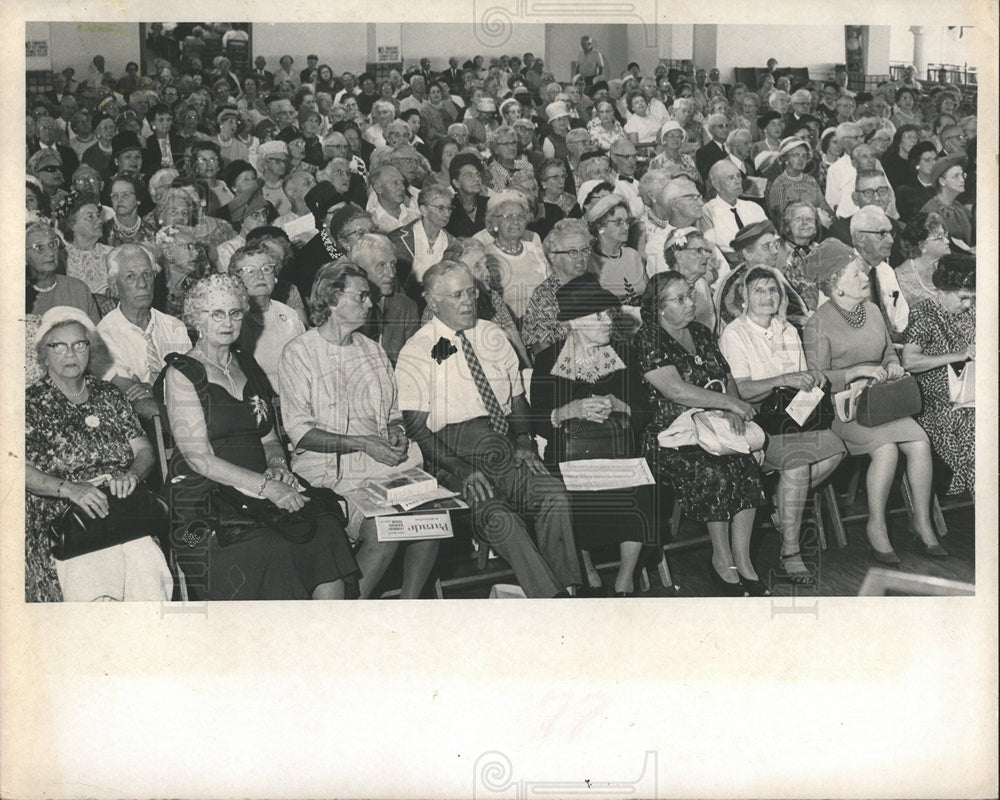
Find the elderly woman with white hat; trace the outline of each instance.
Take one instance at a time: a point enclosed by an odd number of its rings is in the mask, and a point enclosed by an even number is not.
[[[690,154],[682,152],[683,147],[688,140],[688,134],[684,127],[678,121],[672,120],[664,124],[659,131],[659,144],[657,148],[657,155],[650,161],[649,169],[661,169],[675,166],[680,167],[682,172],[698,185],[702,182],[693,158]]]
[[[545,109],[547,120],[551,129],[549,134],[542,143],[542,153],[547,158],[556,158],[565,159],[568,155],[565,138],[571,127],[571,112],[567,104],[561,101],[555,101],[547,105]]]
[[[811,148],[805,140],[797,137],[788,137],[781,141],[777,152],[777,156],[783,167],[782,173],[771,182],[766,191],[766,203],[769,215],[773,219],[779,219],[786,205],[791,202],[806,201],[822,211],[832,220],[834,211],[828,205],[817,180],[804,171],[811,155]]]
[[[622,304],[637,306],[647,282],[644,262],[639,252],[625,244],[628,238],[631,218],[627,201],[618,194],[614,193],[598,200],[586,213],[585,219],[595,240],[589,263],[590,271],[597,276],[602,287],[616,296]]]
[[[486,214],[486,230],[476,238],[482,238],[487,245],[488,252],[496,258],[503,295],[514,317],[520,321],[536,287],[545,280],[549,272],[549,263],[536,234],[526,235],[530,211],[529,203],[523,193],[511,190],[505,190],[494,195],[488,202]]]
[[[116,387],[93,376],[87,367],[98,373],[106,367],[92,364],[94,355],[105,349],[90,316],[75,307],[57,306],[45,312],[34,338],[38,359],[46,375],[26,390],[25,415],[26,502],[25,585],[26,601],[169,600],[173,581],[162,552],[148,535],[58,561],[49,537],[49,528],[67,508],[76,507],[87,520],[103,519],[122,501],[133,494],[154,464],[153,450],[127,400]]]

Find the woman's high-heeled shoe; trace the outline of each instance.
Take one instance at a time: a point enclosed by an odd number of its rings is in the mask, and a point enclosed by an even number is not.
[[[750,596],[747,589],[739,579],[734,583],[727,582],[719,573],[712,562],[710,560],[708,567],[709,574],[712,581],[724,596],[739,597],[745,597]],[[736,567],[731,567],[730,569],[737,572]]]
[[[916,549],[926,556],[943,559],[949,556],[949,552],[938,543],[929,546],[916,532],[911,530],[913,536]]]
[[[869,543],[868,546],[871,556],[874,560],[880,563],[891,566],[897,566],[901,564],[901,561],[895,551],[890,549],[889,551],[885,552],[877,550]]]
[[[770,597],[772,594],[768,586],[758,578],[756,579],[751,579],[739,573],[741,582],[751,597]]]

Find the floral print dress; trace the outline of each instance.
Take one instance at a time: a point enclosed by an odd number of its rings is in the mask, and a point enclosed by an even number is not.
[[[25,389],[25,459],[42,472],[66,481],[85,481],[103,474],[124,471],[135,458],[129,441],[143,435],[137,417],[122,393],[112,384],[87,376],[88,400],[78,405],[72,404],[47,376]],[[27,602],[62,601],[62,594],[58,582],[48,534],[49,525],[70,505],[66,499],[52,498],[26,493],[25,548],[25,589]]]
[[[677,502],[682,503],[687,516],[700,521],[722,521],[731,519],[738,511],[766,504],[761,473],[755,460],[749,455],[714,456],[696,446],[673,449],[660,448],[656,436],[689,408],[666,398],[648,382],[644,382],[648,404],[653,410],[653,419],[646,428],[643,438],[643,453],[661,480],[671,485]],[[668,365],[675,367],[683,380],[692,385],[719,391],[718,385],[707,386],[711,380],[725,383],[729,368],[711,332],[699,323],[693,321],[689,326],[695,345],[695,355],[691,354],[656,324],[645,324],[637,334],[638,361],[642,375]]]
[[[975,490],[975,407],[955,408],[950,399],[947,372],[951,367],[943,366],[915,375],[923,399],[923,410],[915,418],[928,435],[934,451],[952,472],[947,495]],[[911,307],[908,327],[906,333],[907,341],[919,345],[924,355],[939,355],[963,351],[975,341],[976,325],[975,308],[957,315],[947,313],[935,301],[925,300]]]

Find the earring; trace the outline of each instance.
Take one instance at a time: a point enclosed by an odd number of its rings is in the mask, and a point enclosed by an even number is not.
[[[845,293],[841,290],[837,290],[837,295],[841,297],[845,296]]]

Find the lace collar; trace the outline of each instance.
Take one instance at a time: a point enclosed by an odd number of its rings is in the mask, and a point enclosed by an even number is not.
[[[613,373],[624,369],[625,365],[610,344],[599,347],[588,357],[579,345],[574,334],[569,334],[551,370],[551,374],[569,380],[593,384]]]

